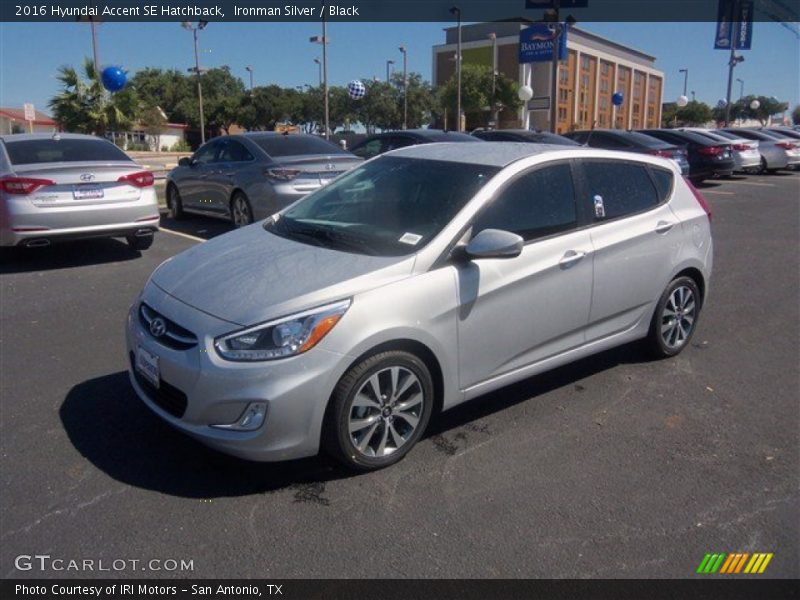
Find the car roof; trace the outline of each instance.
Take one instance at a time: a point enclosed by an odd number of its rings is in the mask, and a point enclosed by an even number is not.
[[[24,141],[53,139],[56,134],[59,139],[90,139],[103,141],[111,143],[110,141],[104,138],[97,136],[84,134],[66,133],[26,133],[0,136],[0,140],[6,143],[12,143]]]
[[[576,150],[575,146],[566,146],[516,142],[486,142],[479,144],[470,144],[441,142],[411,146],[392,151],[387,156],[393,156],[475,164],[490,166],[504,167],[520,159],[544,153],[557,153]]]

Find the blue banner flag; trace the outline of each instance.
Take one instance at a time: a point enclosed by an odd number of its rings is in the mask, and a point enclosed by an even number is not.
[[[715,34],[715,40],[714,49],[730,50],[732,43],[735,49],[747,50],[751,49],[753,25],[753,0],[719,0],[718,9],[718,16]]]

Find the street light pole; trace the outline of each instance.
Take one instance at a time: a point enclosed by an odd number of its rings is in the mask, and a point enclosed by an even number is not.
[[[390,84],[390,66],[395,64],[395,60],[387,60],[386,63],[386,82]]]
[[[558,97],[558,78],[559,56],[560,37],[562,32],[559,17],[560,0],[555,0],[554,5],[552,9],[554,33],[552,51],[551,75],[550,122],[551,133],[557,133]]]
[[[94,66],[95,72],[99,79],[99,72],[100,66],[98,49],[97,36],[96,26],[97,26],[95,19],[90,17],[90,22],[92,37],[93,56]]]
[[[496,81],[498,73],[497,68],[497,38],[496,33],[492,32],[488,36],[492,43],[492,88],[491,95],[490,116],[490,120],[494,122],[494,127],[497,127],[495,110],[496,102]]]
[[[323,88],[324,102],[324,135],[325,139],[329,139],[330,135],[329,118],[329,91],[327,71],[327,46],[328,42],[327,35],[327,25],[325,15],[325,5],[323,1],[322,8],[323,12],[322,21],[322,36],[314,36],[310,38],[310,42],[322,44],[322,63],[321,67],[322,71],[321,82]]]
[[[461,23],[462,17],[461,9],[457,6],[452,6],[449,12],[457,17],[457,49],[456,62],[457,84],[457,97],[456,114],[457,124],[456,131],[462,132],[462,123],[461,94],[462,66],[462,27]]]
[[[198,31],[204,29],[209,22],[201,20],[194,27],[190,22],[186,21],[182,23],[182,27],[188,30],[192,31],[193,37],[195,64],[194,72],[196,73],[198,97],[201,138],[201,144],[205,144],[205,134],[202,92],[201,75],[201,70],[199,62],[198,37]]]
[[[250,87],[250,91],[252,95],[254,86],[253,79],[253,67],[248,65],[244,68],[249,72]]]
[[[319,58],[314,58],[314,62],[317,64],[318,68],[318,74],[319,86],[322,86],[322,63]]]
[[[406,46],[400,46],[399,49],[403,56],[403,73],[404,105],[403,130],[407,129],[408,115],[408,100],[407,96],[408,88],[407,59],[407,50]]]
[[[737,78],[736,81],[739,82],[740,86],[740,101],[743,97],[743,94],[744,80],[740,78]]]
[[[688,68],[683,68],[685,69],[679,69],[679,73],[684,73],[684,81],[683,96],[687,96],[688,82],[688,72],[689,72]]]

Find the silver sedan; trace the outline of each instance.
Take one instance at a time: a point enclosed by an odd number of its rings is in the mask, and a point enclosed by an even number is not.
[[[323,139],[310,135],[265,132],[218,137],[205,144],[190,158],[181,159],[178,166],[168,175],[166,193],[171,218],[180,218],[187,212],[230,219],[237,228],[265,218],[324,185],[364,160]]]
[[[124,237],[135,250],[142,250],[149,247],[159,226],[159,214],[153,176],[109,141],[92,136],[73,134],[17,134],[0,137],[0,246],[45,246],[59,240],[95,237]]]
[[[261,224],[249,226],[196,246],[159,266],[129,311],[126,336],[132,386],[146,405],[172,426],[219,450],[248,459],[271,461],[314,455],[321,447],[351,469],[379,469],[400,460],[419,440],[433,414],[528,377],[641,337],[655,357],[673,357],[689,345],[708,293],[712,264],[710,213],[702,195],[684,180],[676,164],[664,158],[605,150],[506,142],[477,144],[427,144],[396,150],[372,159]]]

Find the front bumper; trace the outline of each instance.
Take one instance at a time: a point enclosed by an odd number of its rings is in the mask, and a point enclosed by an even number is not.
[[[277,461],[315,455],[319,449],[319,441],[326,405],[332,391],[351,358],[316,347],[300,356],[272,361],[248,363],[226,361],[219,357],[213,347],[213,337],[235,330],[238,326],[215,318],[190,307],[150,284],[143,294],[144,301],[158,313],[197,335],[198,343],[194,348],[178,350],[158,342],[144,327],[139,317],[139,300],[131,308],[127,318],[126,339],[130,368],[130,381],[137,394],[150,409],[174,427],[212,448],[244,459],[260,461]],[[139,346],[158,357],[163,393],[159,394],[134,371],[135,356]],[[267,402],[266,420],[255,432],[220,429],[211,426],[236,422],[250,402]],[[185,410],[176,409],[174,402],[177,395]]]

